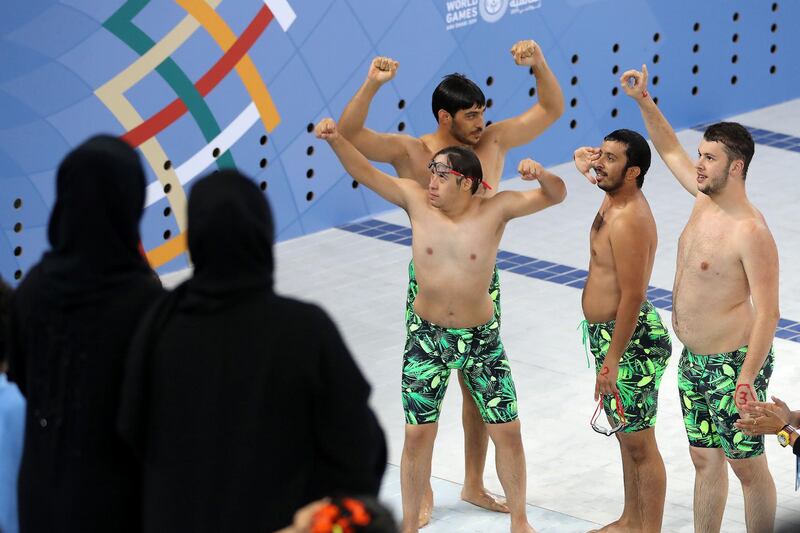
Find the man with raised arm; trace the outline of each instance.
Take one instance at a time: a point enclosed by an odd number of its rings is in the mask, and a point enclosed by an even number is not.
[[[655,221],[647,201],[641,190],[651,159],[650,149],[645,139],[633,130],[621,129],[608,134],[599,148],[583,147],[575,151],[574,158],[577,169],[606,193],[590,230],[590,261],[588,278],[582,294],[584,337],[594,355],[596,373],[595,400],[602,396],[605,413],[615,422],[615,429],[598,432],[615,433],[620,445],[623,467],[625,502],[621,518],[599,530],[606,533],[636,531],[656,533],[661,530],[666,488],[666,471],[655,437],[655,428],[659,386],[671,354],[671,340],[656,309],[647,299],[646,292],[653,266],[658,239]]]
[[[738,123],[720,122],[707,128],[698,149],[698,159],[694,163],[680,144],[671,126],[647,92],[648,70],[643,64],[642,71],[630,70],[621,76],[622,87],[638,104],[649,134],[659,154],[678,181],[695,199],[693,210],[680,237],[673,293],[673,328],[684,347],[679,366],[678,384],[691,456],[695,468],[694,515],[696,531],[711,532],[720,530],[728,489],[726,458],[741,483],[744,496],[747,532],[759,533],[773,530],[776,507],[776,489],[764,455],[763,436],[749,436],[733,425],[750,401],[764,401],[774,361],[772,342],[779,316],[778,289],[779,268],[776,244],[763,216],[748,199],[745,186],[748,167],[754,153],[754,143],[748,131]]]
[[[471,149],[457,146],[445,148],[432,155],[427,188],[410,179],[396,179],[379,171],[346,139],[339,134],[332,119],[324,119],[317,127],[317,136],[328,141],[349,174],[384,198],[408,212],[413,233],[412,252],[419,288],[407,326],[407,338],[403,360],[402,395],[406,421],[401,470],[404,533],[417,532],[420,507],[425,487],[430,477],[433,446],[438,426],[437,422],[451,369],[458,369],[496,447],[496,465],[511,515],[511,532],[532,532],[525,510],[526,476],[516,394],[508,360],[499,336],[499,324],[488,289],[501,236],[508,220],[531,214],[561,202],[567,193],[562,180],[531,160],[523,160],[518,167],[523,179],[540,181],[540,188],[523,192],[505,191],[488,198],[476,195],[482,180],[481,163]]]
[[[370,160],[391,163],[398,176],[412,178],[424,187],[428,186],[430,175],[427,166],[435,153],[448,146],[465,146],[473,148],[481,163],[485,185],[477,192],[488,197],[496,192],[502,176],[507,150],[532,141],[561,116],[564,108],[563,96],[559,84],[549,68],[538,44],[531,40],[522,40],[509,50],[516,64],[531,68],[536,79],[539,101],[520,115],[485,126],[484,115],[486,100],[482,90],[473,82],[459,73],[446,76],[432,94],[432,112],[439,126],[435,131],[418,138],[403,134],[378,133],[364,126],[371,102],[380,87],[395,76],[399,64],[388,57],[376,57],[371,64],[366,80],[346,107],[340,119],[339,128],[342,135]],[[478,412],[471,402],[463,401],[462,422],[465,434],[465,483],[460,497],[466,501],[491,510],[508,512],[506,506],[488,493],[483,484],[483,473],[487,452],[488,436]],[[432,491],[428,482],[419,525],[427,524],[432,506]],[[408,308],[412,307],[417,288],[412,262],[409,268]],[[495,269],[490,288],[500,318],[499,276]],[[470,394],[459,376],[460,387],[465,398]]]

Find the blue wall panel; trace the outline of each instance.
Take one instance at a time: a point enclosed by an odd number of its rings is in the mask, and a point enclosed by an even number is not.
[[[493,122],[523,112],[537,101],[538,90],[528,68],[515,66],[508,49],[519,39],[532,38],[539,42],[564,91],[565,115],[535,142],[509,152],[505,174],[511,177],[518,159],[531,156],[548,165],[568,160],[577,145],[596,144],[603,134],[620,127],[644,129],[635,105],[616,88],[621,71],[647,63],[651,74],[651,92],[677,129],[795,98],[800,95],[800,38],[789,23],[800,19],[800,3],[787,1],[733,0],[727,2],[608,0],[221,0],[215,10],[220,21],[239,37],[265,5],[279,13],[279,5],[288,5],[297,17],[282,26],[276,16],[245,52],[258,72],[254,84],[266,88],[281,121],[269,132],[265,116],[238,130],[233,146],[200,174],[232,163],[253,178],[272,202],[278,239],[292,238],[388,209],[389,205],[369,190],[354,186],[324,142],[317,141],[307,127],[326,115],[338,116],[362,82],[372,57],[385,54],[401,62],[398,75],[376,95],[366,125],[379,131],[421,135],[436,128],[430,105],[430,93],[443,75],[456,71],[471,76],[493,102],[485,117]],[[0,275],[15,283],[47,249],[46,226],[53,200],[55,169],[67,151],[95,132],[125,135],[122,111],[98,98],[96,91],[135,63],[149,45],[164,40],[188,15],[179,2],[163,0],[136,1],[32,0],[9,4],[0,25]],[[189,111],[164,126],[153,138],[165,153],[173,170],[214,144],[212,131],[225,131],[253,99],[238,71],[230,70],[203,98],[207,117]],[[171,75],[197,83],[225,54],[209,28],[199,25],[166,59],[173,71],[149,69],[122,94],[145,121],[176,99],[184,98]],[[165,197],[148,206],[142,224],[142,241],[162,273],[188,265],[186,253],[163,251],[180,233],[177,214]],[[107,28],[109,18],[137,4],[141,7],[121,33]],[[166,162],[143,159],[151,183]],[[188,195],[198,176],[190,175],[183,189]],[[137,50],[129,41],[135,33],[145,44]]]

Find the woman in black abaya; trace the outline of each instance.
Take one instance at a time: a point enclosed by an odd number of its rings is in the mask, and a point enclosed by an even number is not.
[[[134,532],[140,530],[140,477],[137,462],[129,447],[117,436],[115,424],[119,401],[121,379],[130,339],[138,321],[161,293],[160,285],[138,250],[140,220],[144,209],[145,177],[137,153],[124,142],[111,136],[97,136],[80,145],[61,162],[56,179],[56,200],[47,231],[52,248],[22,281],[12,300],[9,348],[9,378],[17,383],[27,401],[25,440],[18,484],[20,530],[24,532]]]
[[[384,436],[367,404],[370,389],[329,317],[316,306],[277,296],[273,291],[273,226],[268,204],[256,184],[234,171],[221,171],[199,181],[191,191],[188,214],[188,244],[195,266],[194,275],[151,312],[135,338],[125,380],[120,429],[144,462],[144,531],[241,532],[270,532],[291,524],[294,511],[313,500],[338,493],[377,494],[386,461]]]

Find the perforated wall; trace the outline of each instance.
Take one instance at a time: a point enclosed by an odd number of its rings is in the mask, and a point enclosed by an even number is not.
[[[368,62],[376,55],[388,55],[400,61],[399,75],[376,96],[367,124],[374,129],[420,135],[436,127],[430,109],[430,93],[443,74],[462,71],[482,86],[489,101],[487,120],[497,120],[519,113],[536,102],[536,88],[530,72],[515,65],[507,49],[517,40],[531,38],[539,42],[565,93],[565,116],[533,144],[510,152],[509,161],[530,155],[548,165],[567,160],[577,145],[595,143],[603,133],[618,127],[643,128],[636,107],[617,90],[619,72],[649,64],[652,94],[676,127],[684,127],[798,97],[800,38],[789,23],[800,20],[800,2],[753,0],[709,1],[571,0],[138,0],[97,2],[93,0],[33,0],[7,5],[0,26],[0,275],[11,281],[20,279],[47,247],[46,225],[54,197],[54,171],[65,152],[95,132],[117,133],[139,148],[151,182],[142,230],[143,244],[153,265],[163,272],[185,267],[185,207],[187,194],[197,177],[218,168],[234,166],[252,176],[272,202],[279,239],[292,238],[387,209],[387,204],[346,176],[330,150],[310,134],[311,125],[323,116],[338,116],[367,73]]]

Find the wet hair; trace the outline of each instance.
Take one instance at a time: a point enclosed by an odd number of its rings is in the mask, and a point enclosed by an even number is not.
[[[433,156],[433,159],[440,155],[444,155],[447,157],[449,166],[454,170],[472,179],[471,193],[474,194],[482,182],[483,176],[481,163],[474,151],[469,148],[458,146],[451,146],[442,149]],[[463,178],[457,175],[456,182],[459,186]]]
[[[454,73],[445,76],[435,89],[432,96],[432,111],[438,124],[438,112],[441,108],[454,117],[457,111],[471,108],[476,105],[481,108],[485,107],[486,103],[485,95],[479,87],[472,81],[462,74]]]
[[[638,167],[641,171],[637,177],[637,187],[641,189],[643,185],[645,175],[649,168],[651,163],[651,151],[649,145],[642,135],[632,130],[626,129],[618,129],[605,136],[604,140],[618,142],[626,145],[626,149],[625,153],[627,161],[625,167],[625,171],[632,167]]]
[[[311,530],[330,533],[338,529],[355,533],[398,533],[399,530],[392,514],[383,504],[371,497],[348,498],[344,497],[335,497],[319,511],[315,514]]]
[[[754,154],[754,142],[752,137],[748,130],[740,124],[735,122],[719,122],[708,127],[704,133],[704,140],[711,142],[719,142],[723,145],[730,162],[737,159],[743,160],[744,164],[742,173],[743,179],[745,179],[749,165]]]

